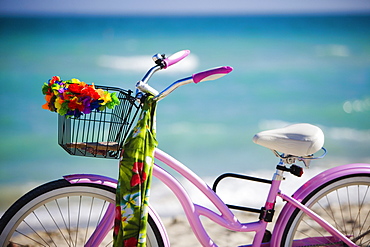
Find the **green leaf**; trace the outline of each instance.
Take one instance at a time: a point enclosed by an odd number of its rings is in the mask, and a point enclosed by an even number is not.
[[[49,85],[47,83],[44,83],[43,87],[42,85],[42,92],[45,96],[46,94],[47,93],[49,89]]]

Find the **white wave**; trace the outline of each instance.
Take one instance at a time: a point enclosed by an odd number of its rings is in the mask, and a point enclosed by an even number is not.
[[[145,73],[147,70],[155,65],[150,56],[146,55],[140,56],[121,56],[103,55],[98,58],[97,63],[99,66],[114,69],[125,71],[136,72],[141,73]],[[191,72],[194,72],[198,66],[199,62],[198,58],[194,54],[190,54],[190,55],[181,61],[165,70],[166,73]]]
[[[292,123],[280,120],[263,120],[259,122],[258,126],[260,130],[267,130],[271,129],[280,128],[287,126],[294,123]]]
[[[370,140],[370,130],[358,130],[350,128],[329,128],[326,132],[326,136],[335,140],[344,140],[362,142],[369,142]]]
[[[362,130],[358,130],[353,128],[343,127],[329,127],[321,125],[317,125],[323,130],[325,137],[325,138],[329,138],[335,140],[339,140],[359,142],[369,142],[370,140],[370,129]],[[295,124],[292,122],[287,122],[279,120],[263,120],[259,122],[259,126],[260,130],[265,130],[277,128],[281,128],[291,124]]]

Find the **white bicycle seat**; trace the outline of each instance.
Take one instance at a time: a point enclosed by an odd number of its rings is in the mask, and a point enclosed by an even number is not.
[[[252,138],[255,143],[265,147],[285,154],[292,155],[300,157],[307,156],[315,153],[320,150],[323,146],[324,142],[324,135],[322,131],[319,127],[310,124],[304,123],[298,123],[300,124],[295,124],[282,128],[264,131],[257,134]]]

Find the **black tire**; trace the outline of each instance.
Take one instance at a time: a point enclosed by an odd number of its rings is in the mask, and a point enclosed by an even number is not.
[[[309,194],[302,202],[304,204],[323,218],[341,232],[348,237],[359,246],[370,246],[370,178],[369,174],[355,174],[357,175],[346,176],[330,181]],[[292,241],[299,239],[306,239],[314,237],[322,237],[309,244],[301,243],[301,246],[342,246],[342,242],[338,242],[330,238],[332,236],[314,221],[297,208],[290,217],[286,226],[282,237],[281,246],[292,246]]]
[[[26,194],[13,204],[5,213],[0,220],[0,242],[1,246],[83,246],[93,231],[104,215],[105,211],[110,203],[115,203],[115,196],[116,192],[114,188],[98,184],[84,183],[71,184],[67,180],[62,179],[47,183],[36,188]],[[147,233],[147,246],[154,247],[160,247],[165,246],[159,230],[152,219],[149,214]],[[111,246],[113,237],[112,229],[106,236],[104,240],[100,246]]]

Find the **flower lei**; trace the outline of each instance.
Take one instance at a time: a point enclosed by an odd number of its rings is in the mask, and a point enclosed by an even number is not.
[[[115,93],[110,93],[101,89],[96,89],[94,85],[89,85],[77,79],[73,79],[65,81],[62,81],[59,76],[53,76],[48,82],[43,84],[42,92],[45,96],[46,102],[42,107],[44,109],[59,113],[62,116],[70,117],[73,116],[77,118],[84,114],[88,114],[95,110],[102,111],[107,107],[111,109],[120,104],[120,102]]]

